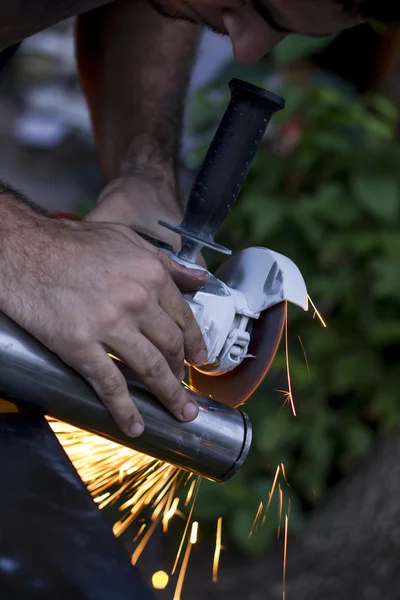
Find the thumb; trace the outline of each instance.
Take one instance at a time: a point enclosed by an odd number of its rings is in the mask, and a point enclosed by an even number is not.
[[[201,268],[197,265],[193,265],[193,268],[189,268],[172,259],[165,251],[159,249],[158,255],[160,259],[169,272],[172,278],[179,289],[184,292],[193,291],[197,290],[206,285],[209,278],[209,273],[203,268]]]

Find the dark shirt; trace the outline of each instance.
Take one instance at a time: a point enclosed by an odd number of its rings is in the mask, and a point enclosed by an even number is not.
[[[20,42],[19,42],[0,52],[0,77],[1,77],[20,45]]]

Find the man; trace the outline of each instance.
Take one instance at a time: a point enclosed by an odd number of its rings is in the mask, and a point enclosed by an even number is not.
[[[206,355],[201,333],[179,290],[196,289],[207,281],[203,271],[184,269],[141,238],[135,231],[155,236],[177,247],[180,241],[157,225],[158,219],[179,223],[182,215],[176,186],[179,140],[187,84],[196,49],[199,23],[230,37],[236,60],[245,64],[257,61],[290,32],[321,36],[358,24],[368,17],[388,21],[400,18],[400,4],[390,0],[114,0],[59,0],[13,1],[0,7],[0,49],[6,49],[26,37],[64,19],[77,15],[77,58],[82,87],[90,109],[100,161],[108,183],[95,208],[83,222],[50,219],[31,207],[21,195],[5,186],[0,186],[0,309],[80,373],[90,383],[124,432],[133,437],[142,434],[143,420],[129,397],[124,379],[106,352],[112,352],[122,358],[178,420],[195,419],[198,409],[180,383],[184,372],[184,360],[194,364],[204,362]]]

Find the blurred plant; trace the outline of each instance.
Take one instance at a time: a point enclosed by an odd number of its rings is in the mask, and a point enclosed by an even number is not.
[[[291,487],[291,529],[301,525],[304,511],[325,495],[328,488],[372,448],[378,436],[386,434],[400,424],[397,357],[400,347],[400,145],[396,138],[397,111],[386,99],[376,96],[356,97],[334,88],[312,86],[301,90],[285,82],[278,91],[287,99],[287,108],[274,118],[274,135],[263,141],[236,206],[218,236],[219,242],[235,250],[254,245],[269,247],[292,258],[303,272],[310,293],[329,324],[327,329],[298,309],[289,311],[289,347],[292,382],[298,417],[293,416],[275,389],[285,389],[285,359],[283,347],[275,362],[272,373],[246,406],[254,427],[253,450],[238,476],[223,486],[203,482],[196,509],[201,518],[225,516],[225,529],[240,547],[254,553],[264,549],[276,533],[277,520],[274,513],[249,541],[248,534],[259,502],[267,500],[276,466],[284,462]],[[227,86],[215,81],[198,93],[191,106],[191,123],[199,141],[188,158],[191,168],[198,167],[229,98]],[[310,367],[308,372],[302,348],[297,336],[301,337]],[[258,74],[252,81],[260,82]]]

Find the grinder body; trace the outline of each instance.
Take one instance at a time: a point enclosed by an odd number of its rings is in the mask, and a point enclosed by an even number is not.
[[[187,294],[186,298],[199,325],[207,345],[208,355],[206,364],[190,368],[190,384],[196,391],[235,407],[244,403],[262,382],[276,354],[283,332],[286,315],[286,303],[290,302],[308,310],[308,299],[306,286],[298,267],[288,258],[267,248],[248,248],[229,258],[202,289],[194,294]],[[171,257],[189,268],[195,266],[198,253],[204,246],[226,254],[231,254],[230,250],[216,243],[213,238],[234,205],[267,127],[273,115],[284,107],[285,103],[279,96],[243,81],[233,79],[230,83],[231,99],[193,185],[187,204],[183,221],[178,227],[161,221],[160,224],[179,234],[183,240],[179,251]]]

